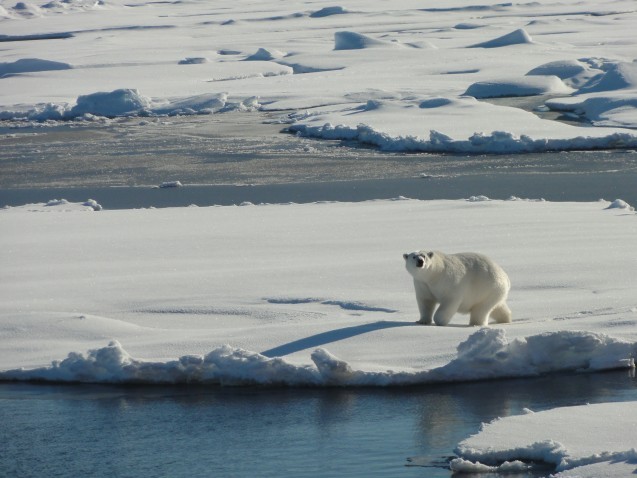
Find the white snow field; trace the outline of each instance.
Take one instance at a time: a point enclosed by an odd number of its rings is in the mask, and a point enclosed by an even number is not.
[[[405,0],[381,2],[350,0],[337,4],[325,1],[214,1],[158,2],[110,0],[0,1],[0,118],[13,120],[86,119],[99,116],[217,113],[229,110],[285,110],[291,130],[313,137],[353,139],[393,151],[510,152],[628,147],[637,147],[637,66],[633,39],[637,21],[634,0],[497,3],[451,0],[444,2]],[[536,96],[536,112],[485,101],[502,97]],[[556,122],[550,111],[563,113],[572,123]]]
[[[557,371],[599,370],[630,367],[637,351],[637,285],[634,280],[637,215],[626,202],[555,203],[514,198],[503,202],[481,196],[452,201],[382,200],[357,203],[319,203],[102,211],[96,200],[76,204],[61,200],[0,210],[0,318],[0,377],[94,381],[203,382],[311,385],[391,385],[534,375]],[[468,326],[468,316],[456,315],[448,328],[415,325],[419,317],[411,278],[405,269],[402,253],[423,248],[457,252],[471,249],[491,256],[508,272],[513,286],[508,301],[513,313],[513,324],[480,329]],[[6,372],[23,367],[38,370]]]

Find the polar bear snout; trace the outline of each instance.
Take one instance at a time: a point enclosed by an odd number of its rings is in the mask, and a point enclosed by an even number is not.
[[[417,253],[406,253],[402,256],[409,265],[409,260],[413,260],[414,265],[418,268],[423,268],[425,265],[425,257]]]

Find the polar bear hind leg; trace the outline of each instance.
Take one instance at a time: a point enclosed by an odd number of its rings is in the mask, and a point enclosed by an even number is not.
[[[470,313],[470,317],[469,326],[484,326],[488,325],[488,318],[492,308],[493,308],[493,303],[482,303],[476,305],[471,309]]]
[[[505,302],[501,302],[491,311],[490,316],[498,323],[510,323],[512,319],[511,311]]]

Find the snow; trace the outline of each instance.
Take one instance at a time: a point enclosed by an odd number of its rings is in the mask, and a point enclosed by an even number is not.
[[[349,139],[395,151],[437,151],[460,153],[515,153],[559,150],[636,147],[635,53],[631,39],[635,26],[634,6],[630,0],[613,1],[612,9],[591,0],[575,3],[542,1],[522,3],[470,4],[457,0],[436,8],[411,0],[392,2],[391,8],[358,0],[335,4],[320,0],[314,3],[265,1],[257,5],[245,1],[141,2],[130,4],[118,0],[61,2],[40,0],[18,3],[2,0],[0,14],[3,48],[0,52],[0,119],[15,121],[74,120],[88,116],[215,114],[234,109],[278,111],[292,123],[292,132],[325,139]],[[480,99],[526,95],[537,99],[537,111],[470,100],[466,95]],[[547,108],[581,120],[581,124],[565,124],[536,113]],[[356,114],[369,100],[383,102],[384,106]],[[449,103],[436,108],[419,106],[440,97]],[[201,98],[223,98],[222,104],[205,105]]]
[[[567,98],[553,99],[546,102],[546,106],[553,110],[573,113],[597,126],[618,126],[634,128],[637,121],[637,99],[635,95],[637,91],[637,63],[616,63],[601,66],[605,71],[591,78],[579,89],[577,95]]]
[[[286,56],[284,52],[274,49],[259,48],[253,55],[248,56],[245,60],[250,61],[269,61],[282,58]]]
[[[370,48],[394,48],[399,47],[400,44],[379,40],[369,36],[354,32],[346,31],[339,31],[334,34],[334,50],[356,50]]]
[[[4,378],[98,381],[105,377],[91,375],[94,365],[110,369],[109,381],[157,381],[229,383],[233,381],[303,385],[381,386],[527,376],[566,371],[594,371],[632,367],[637,342],[633,241],[637,225],[631,206],[609,208],[622,202],[560,203],[514,199],[503,201],[478,196],[466,200],[444,201],[389,200],[354,203],[293,204],[108,211],[96,207],[97,201],[76,204],[61,200],[0,210],[2,271],[0,298],[0,369]],[[419,326],[413,286],[403,264],[402,252],[425,247],[454,252],[473,250],[492,256],[507,271],[513,284],[508,303],[513,311],[513,324],[481,329],[469,328],[467,316],[454,317],[451,328]],[[180,362],[195,355],[199,361],[183,371]],[[107,365],[92,357],[109,356]]]
[[[35,72],[70,69],[72,67],[65,63],[38,59],[34,58],[24,58],[13,62],[0,63],[0,78],[4,77],[8,75],[30,72]]]
[[[500,80],[493,82],[478,82],[471,85],[464,94],[466,96],[472,96],[479,99],[484,98],[545,95],[554,94],[568,94],[571,90],[557,76],[551,75],[544,75],[542,76],[529,76],[518,79],[506,80]]]
[[[141,112],[149,108],[152,105],[149,99],[141,95],[137,90],[125,89],[120,89],[110,92],[100,92],[78,97],[76,105],[67,113],[71,117],[76,117],[91,114],[110,117],[123,116]]]
[[[527,44],[533,43],[533,40],[526,30],[522,29],[519,29],[497,38],[473,45],[474,48],[499,48],[512,45]]]

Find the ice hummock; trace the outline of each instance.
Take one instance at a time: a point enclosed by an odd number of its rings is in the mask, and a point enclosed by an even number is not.
[[[560,332],[541,334],[508,342],[505,330],[482,328],[458,345],[456,357],[446,365],[428,370],[408,372],[358,370],[321,347],[311,354],[313,365],[295,365],[280,357],[272,357],[227,345],[217,348],[202,356],[188,355],[164,362],[156,362],[136,360],[115,340],[105,347],[91,350],[86,354],[73,352],[63,359],[43,368],[0,371],[0,380],[30,380],[64,382],[160,384],[280,385],[297,386],[400,386],[475,380],[535,376],[548,373],[582,371],[598,371],[635,367],[631,357],[637,355],[637,344],[623,341],[599,334],[584,332]]]

